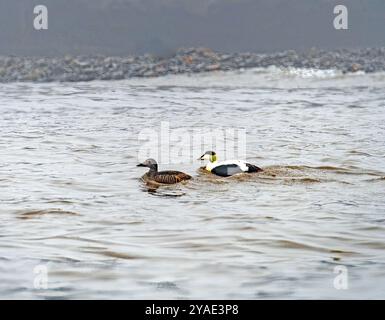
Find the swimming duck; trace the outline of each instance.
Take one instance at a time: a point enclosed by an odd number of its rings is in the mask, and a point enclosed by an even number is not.
[[[246,161],[238,160],[217,161],[217,157],[215,152],[211,151],[207,151],[197,160],[209,160],[209,163],[205,167],[206,170],[210,172],[219,176],[226,177],[231,176],[238,173],[252,173],[262,171],[262,169],[254,165],[244,162]]]
[[[191,179],[192,177],[182,172],[176,171],[162,171],[158,172],[158,166],[157,162],[153,159],[148,159],[142,163],[138,164],[137,167],[148,167],[150,170],[146,174],[142,176],[142,179],[148,182],[155,182],[165,184],[173,184],[178,183],[182,181]]]

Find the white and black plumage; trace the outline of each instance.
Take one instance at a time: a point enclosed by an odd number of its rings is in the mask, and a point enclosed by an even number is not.
[[[142,179],[147,182],[154,182],[164,184],[173,184],[178,183],[182,181],[192,179],[189,175],[179,171],[162,171],[158,172],[158,166],[157,162],[153,159],[147,159],[146,161],[137,165],[139,167],[148,167],[150,170],[146,174],[142,176]]]
[[[262,169],[256,166],[241,160],[235,160],[217,161],[217,157],[215,152],[211,151],[207,151],[197,160],[209,160],[209,163],[205,167],[206,170],[216,175],[224,177],[232,176],[232,175],[240,173],[253,173],[262,171]]]

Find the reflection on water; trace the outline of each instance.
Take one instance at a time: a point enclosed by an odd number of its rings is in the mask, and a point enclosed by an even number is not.
[[[383,74],[345,76],[331,73],[309,76],[270,70],[131,80],[127,81],[62,84],[6,84],[0,90],[1,111],[0,212],[0,298],[359,298],[384,298],[385,282],[385,112],[385,78]],[[180,170],[193,176],[192,180],[169,186],[149,186],[139,179],[143,172],[137,168],[138,134],[143,127],[158,128],[161,121],[169,121],[173,128],[201,126],[207,128],[240,126],[247,129],[247,160],[265,169],[260,173],[223,178],[210,175],[199,169],[202,163],[161,164],[162,168]],[[340,265],[348,267],[349,285],[348,290],[336,290],[333,285],[334,267]],[[48,268],[48,289],[34,289],[35,269],[39,264]]]

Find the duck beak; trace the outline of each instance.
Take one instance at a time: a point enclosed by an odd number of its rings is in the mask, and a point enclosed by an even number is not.
[[[136,166],[138,167],[144,167],[146,166],[142,163],[141,163]]]

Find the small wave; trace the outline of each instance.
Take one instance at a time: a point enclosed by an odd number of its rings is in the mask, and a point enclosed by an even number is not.
[[[346,255],[353,255],[357,253],[355,252],[338,249],[331,249],[324,247],[316,245],[304,243],[304,242],[289,240],[281,239],[277,239],[279,240],[274,240],[269,242],[271,246],[272,245],[289,249],[310,250],[335,254]]]
[[[319,170],[339,172],[349,172],[350,170],[346,168],[331,166],[318,166],[312,167],[314,166],[298,165],[287,165],[289,166],[285,166],[281,167],[284,168],[302,171],[307,170]],[[277,166],[273,166],[271,167],[275,167]]]
[[[365,180],[365,181],[370,182],[385,182],[385,176],[381,176],[383,177],[374,178]]]
[[[108,251],[104,251],[98,252],[98,253],[108,257],[116,258],[120,259],[124,259],[129,260],[143,258],[129,254],[114,251],[110,251],[106,250]]]
[[[204,168],[199,168],[198,173],[208,182],[220,184],[233,182],[254,181],[268,180],[273,182],[278,180],[287,182],[292,183],[316,183],[328,181],[326,179],[322,179],[318,177],[307,175],[303,172],[305,170],[300,170],[301,166],[270,166],[265,168],[260,172],[251,174],[247,173],[242,173],[238,174],[228,177],[220,177],[207,172]]]
[[[368,169],[363,169],[358,167],[350,166],[348,168],[331,166],[314,166],[316,167],[302,165],[298,166],[294,165],[289,165],[281,168],[286,168],[301,171],[315,172],[320,171],[329,171],[333,173],[351,175],[368,175],[381,176],[385,173],[382,172]],[[274,167],[276,166],[272,166],[272,168]]]
[[[296,178],[288,179],[285,181],[296,183],[319,183],[323,181],[321,179],[306,177],[302,177],[304,178]]]
[[[361,155],[369,157],[370,157],[374,156],[370,154],[365,152],[354,150],[352,150],[347,153],[355,155]]]
[[[310,78],[326,79],[330,78],[334,78],[343,75],[342,71],[341,71],[334,69],[324,69],[324,70],[312,68],[296,68],[290,67],[288,68],[283,68],[281,69],[283,74],[285,75],[303,78],[307,79]]]
[[[68,215],[72,216],[79,215],[79,214],[74,212],[62,210],[63,209],[46,209],[42,210],[35,210],[22,212],[18,214],[18,218],[26,220],[26,219],[30,219],[47,215]]]

